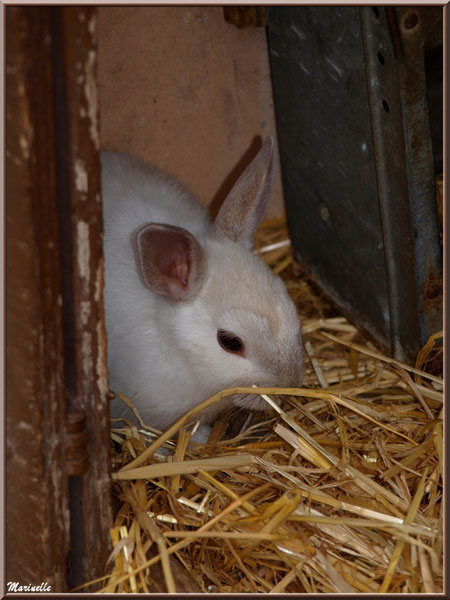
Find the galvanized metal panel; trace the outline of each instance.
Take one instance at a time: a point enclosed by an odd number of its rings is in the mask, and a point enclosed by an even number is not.
[[[402,105],[399,90],[395,46],[392,42],[386,12],[380,9],[374,12],[371,7],[362,7],[360,11],[361,17],[361,35],[364,47],[371,122],[374,146],[375,168],[377,179],[378,193],[388,289],[388,303],[390,315],[390,334],[392,355],[403,360],[414,360],[420,346],[419,319],[416,292],[413,233],[408,194],[408,185],[402,114]],[[401,52],[401,45],[397,52]]]
[[[418,304],[422,345],[431,334],[442,328],[443,289],[442,274],[442,256],[440,251],[436,201],[435,180],[431,121],[427,91],[427,74],[425,70],[425,38],[427,31],[427,7],[396,7],[398,28],[403,48],[403,56],[399,64],[399,85],[402,103],[405,138],[406,165],[409,190],[409,199],[413,228]],[[442,138],[440,147],[435,136],[435,149],[437,156],[442,155]],[[442,96],[440,104],[442,118]]]
[[[432,144],[427,105],[421,13],[413,8],[355,7],[269,7],[268,12],[268,30],[276,113],[286,202],[294,250],[322,287],[356,322],[391,350],[396,357],[413,361],[419,348],[442,324],[441,270],[435,200]]]
[[[278,134],[286,207],[294,249],[299,259],[307,265],[322,288],[366,329],[386,345],[390,345],[390,325],[385,266],[366,75],[358,7],[269,7],[268,12],[268,33]]]

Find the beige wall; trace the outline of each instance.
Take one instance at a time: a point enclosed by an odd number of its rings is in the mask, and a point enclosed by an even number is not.
[[[240,30],[224,20],[222,7],[139,7],[99,7],[99,86],[102,146],[134,154],[176,176],[195,193],[205,205],[213,201],[215,207],[222,200],[242,168],[255,153],[262,138],[275,133],[272,93],[265,32],[264,28]],[[284,213],[278,158],[269,216],[276,216]]]

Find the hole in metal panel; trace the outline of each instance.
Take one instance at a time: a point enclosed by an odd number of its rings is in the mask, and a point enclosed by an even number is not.
[[[419,18],[417,14],[418,13],[412,12],[406,15],[403,20],[403,25],[404,29],[410,31],[416,28],[419,22]]]

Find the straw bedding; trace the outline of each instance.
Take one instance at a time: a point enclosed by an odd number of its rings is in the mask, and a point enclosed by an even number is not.
[[[143,424],[139,427],[114,422],[111,430],[114,492],[118,508],[111,536],[114,549],[105,576],[97,582],[102,592],[140,592],[267,593],[443,593],[443,417],[442,332],[436,332],[420,352],[415,365],[405,365],[388,357],[329,304],[294,261],[284,221],[265,222],[257,234],[257,250],[270,267],[284,279],[290,294],[299,309],[307,357],[306,373],[302,389],[258,389],[270,412],[254,414],[230,411],[216,422],[207,446],[189,442],[199,409],[235,392],[250,393],[247,387],[222,392],[189,413],[164,435]],[[164,444],[168,450],[166,457],[153,453]],[[280,409],[273,399],[276,395],[284,397]]]

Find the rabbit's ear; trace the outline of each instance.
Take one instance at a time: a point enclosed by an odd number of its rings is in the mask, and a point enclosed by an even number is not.
[[[271,191],[273,175],[273,160],[274,138],[269,136],[257,155],[239,178],[224,202],[219,211],[214,223],[215,234],[222,239],[228,239],[242,244],[249,248],[253,248],[253,236],[264,215],[267,206]]]
[[[139,230],[136,236],[136,251],[139,270],[144,283],[152,292],[168,296],[174,300],[186,300],[193,297],[197,291],[203,277],[205,268],[205,256],[204,251],[193,235],[184,229],[169,225],[152,223]]]

